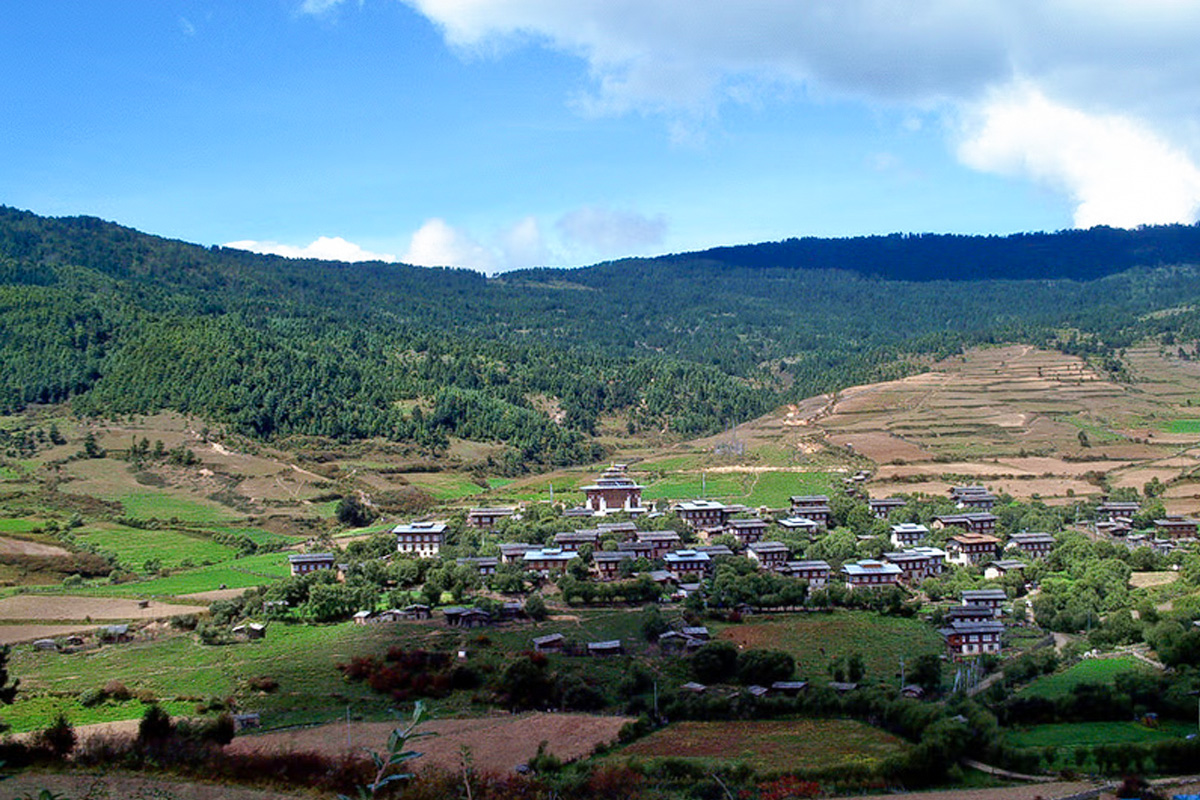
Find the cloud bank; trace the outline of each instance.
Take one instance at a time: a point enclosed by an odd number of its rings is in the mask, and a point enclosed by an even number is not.
[[[583,114],[657,113],[669,117],[669,129],[689,131],[689,122],[716,115],[723,104],[802,98],[838,97],[943,116],[951,120],[951,148],[970,168],[1026,177],[1057,188],[1076,202],[1076,223],[1136,224],[1194,219],[1200,200],[1200,188],[1193,179],[1200,127],[1195,94],[1200,71],[1200,4],[1175,0],[971,0],[806,0],[800,3],[753,0],[403,0],[438,26],[449,46],[480,54],[522,46],[542,46],[585,59],[591,78],[572,101]],[[334,0],[308,0],[327,8]]]
[[[322,237],[305,246],[297,246],[268,241],[242,240],[224,244],[225,247],[240,249],[262,254],[273,254],[290,258],[330,260],[348,262],[378,261],[393,262],[398,260],[394,255],[370,252],[356,244],[339,237]]]

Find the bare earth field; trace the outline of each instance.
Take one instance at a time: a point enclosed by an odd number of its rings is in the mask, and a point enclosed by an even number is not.
[[[159,619],[179,614],[198,613],[208,610],[205,606],[167,604],[152,600],[146,608],[139,608],[137,601],[129,599],[22,594],[0,599],[0,620],[125,620]]]
[[[40,625],[32,624],[0,625],[0,645],[6,645],[33,641],[45,638],[54,638],[71,634],[88,632],[96,630],[96,624],[81,623],[66,625]]]
[[[313,795],[282,793],[275,790],[260,790],[197,782],[186,782],[113,772],[101,774],[22,773],[4,781],[6,796],[19,797],[37,797],[42,790],[52,791],[55,797],[76,798],[121,798],[125,800],[272,800],[276,798],[311,798]]]
[[[538,744],[546,740],[548,752],[567,761],[589,755],[597,745],[615,740],[620,730],[632,718],[569,714],[532,713],[518,716],[508,715],[469,719],[435,720],[423,725],[421,730],[437,732],[437,736],[421,739],[416,748],[425,754],[415,766],[439,766],[450,769],[459,768],[462,747],[469,747],[475,767],[486,771],[507,772],[536,755]],[[350,747],[347,746],[347,725],[339,723],[298,730],[239,737],[228,746],[232,752],[263,751],[316,751],[333,755],[364,747],[376,750],[385,749],[388,736],[396,723],[360,723],[349,725]]]
[[[54,556],[69,556],[70,552],[61,547],[5,537],[0,537],[0,556],[13,555]]]

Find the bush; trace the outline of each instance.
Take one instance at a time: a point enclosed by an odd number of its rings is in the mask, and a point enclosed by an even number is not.
[[[141,744],[162,743],[169,739],[174,731],[174,725],[168,713],[156,704],[147,707],[139,724],[137,741]]]
[[[103,688],[103,693],[107,698],[119,702],[123,702],[132,698],[133,694],[129,688],[119,680],[110,680]]]
[[[35,746],[46,749],[57,758],[62,758],[69,754],[76,746],[77,738],[74,728],[64,714],[60,712],[50,726],[38,733],[34,740]]]

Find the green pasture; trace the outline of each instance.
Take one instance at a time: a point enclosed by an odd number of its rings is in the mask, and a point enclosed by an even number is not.
[[[236,556],[236,549],[217,543],[207,537],[170,530],[146,530],[118,525],[101,523],[80,528],[74,532],[76,539],[114,553],[122,567],[139,572],[146,560],[159,559],[165,568],[178,568],[184,561],[196,565],[228,561]]]
[[[1089,659],[1081,661],[1065,670],[1039,678],[1021,690],[1019,694],[1024,697],[1036,697],[1054,700],[1069,695],[1075,686],[1083,684],[1111,684],[1116,675],[1126,672],[1148,670],[1153,669],[1131,657],[1120,657],[1105,659]]]
[[[488,491],[466,476],[450,473],[413,473],[405,476],[410,484],[428,493],[440,501],[452,501],[482,493]]]
[[[1181,434],[1195,434],[1200,433],[1200,419],[1177,419],[1167,423],[1162,427],[1166,432]]]
[[[216,524],[206,524],[198,527],[202,530],[244,536],[260,547],[292,544],[305,538],[301,536],[295,536],[271,532],[258,528]]]
[[[192,594],[226,588],[251,588],[272,582],[272,578],[235,568],[237,561],[199,568],[164,577],[109,586],[90,587],[85,590],[87,594],[128,597],[165,597]]]
[[[0,720],[11,726],[11,732],[18,733],[45,729],[61,712],[74,726],[113,722],[142,718],[148,705],[136,699],[121,702],[109,701],[90,707],[81,704],[77,696],[66,697],[50,695],[24,696],[20,694],[14,704],[0,709]],[[196,702],[184,700],[163,700],[158,703],[162,708],[173,716],[194,716],[196,712]]]
[[[614,752],[610,759],[624,761],[653,761],[657,759],[680,759],[701,764],[744,765],[763,775],[785,772],[834,769],[856,765],[866,766],[875,764],[906,749],[906,743],[893,735],[854,720],[799,720],[704,722],[680,722],[667,727]]]
[[[1007,739],[1012,746],[1025,748],[1042,747],[1068,747],[1108,744],[1127,744],[1152,742],[1173,738],[1180,738],[1197,731],[1197,724],[1162,720],[1155,728],[1133,721],[1090,722],[1050,724],[1014,729],[1008,732]]]
[[[826,494],[831,493],[835,475],[823,472],[766,472],[757,474],[751,491],[744,503],[752,507],[765,505],[771,508],[788,507],[791,495]]]
[[[139,519],[156,518],[162,520],[177,519],[184,522],[195,523],[225,522],[237,518],[236,513],[217,503],[186,498],[165,491],[147,490],[139,490],[123,494],[116,498],[121,504],[127,516]]]
[[[735,625],[710,626],[720,638],[734,641],[748,649],[759,648],[782,650],[792,655],[796,661],[798,678],[816,681],[830,680],[829,666],[832,661],[858,653],[863,657],[867,681],[895,682],[898,687],[901,657],[911,665],[919,655],[944,653],[944,644],[940,635],[929,625],[917,619],[883,616],[872,612],[838,611],[830,613],[763,615]]]
[[[11,518],[9,519],[0,519],[0,534],[26,534],[31,533],[40,528],[44,525],[44,521],[20,518]]]

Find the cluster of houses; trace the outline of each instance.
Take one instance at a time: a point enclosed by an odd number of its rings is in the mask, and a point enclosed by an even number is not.
[[[1107,501],[1098,506],[1095,530],[1112,537],[1114,541],[1122,542],[1131,549],[1146,546],[1165,556],[1179,547],[1197,542],[1198,520],[1183,516],[1169,516],[1153,520],[1154,528],[1153,538],[1146,533],[1134,533],[1133,518],[1141,511],[1139,502],[1117,501]]]

